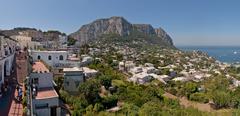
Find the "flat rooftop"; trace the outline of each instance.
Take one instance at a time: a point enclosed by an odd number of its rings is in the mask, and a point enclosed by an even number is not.
[[[63,72],[82,72],[84,70],[82,68],[74,67],[72,68],[63,68]]]
[[[46,53],[67,53],[67,51],[44,51],[36,50],[32,50],[29,52],[41,53],[39,52]]]
[[[68,57],[67,61],[68,60],[73,61],[80,61],[80,58],[76,57]]]
[[[49,71],[49,70],[42,62],[38,61],[34,63],[32,67],[33,71],[31,72],[44,73],[48,73]]]
[[[35,99],[45,99],[58,97],[58,95],[54,88],[53,87],[49,87],[47,88],[43,88],[39,89],[37,95]]]
[[[87,73],[96,73],[99,72],[93,69],[91,69],[87,67],[83,67],[84,72]]]

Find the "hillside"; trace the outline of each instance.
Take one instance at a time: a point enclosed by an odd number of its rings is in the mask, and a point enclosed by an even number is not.
[[[15,28],[10,30],[1,30],[1,34],[2,33],[8,36],[18,35],[22,35],[30,37],[32,37],[32,40],[35,41],[48,41],[46,40],[50,41],[57,40],[59,39],[59,35],[65,35],[65,33],[62,33],[58,31],[53,30],[45,31],[47,32],[40,30],[38,30],[34,28],[18,27],[19,28]]]
[[[171,38],[162,28],[156,28],[158,29],[153,28],[150,24],[132,24],[122,17],[109,17],[111,18],[102,19],[98,19],[94,21],[91,23],[84,25],[77,31],[69,35],[71,37],[77,40],[79,40],[78,41],[80,45],[88,43],[102,38],[107,38],[103,36],[106,35],[114,35],[118,36],[117,39],[126,39],[127,37],[127,42],[134,40],[132,39],[136,40],[145,41],[146,44],[150,43],[151,44],[155,44],[161,46],[168,46],[172,47],[174,46]]]

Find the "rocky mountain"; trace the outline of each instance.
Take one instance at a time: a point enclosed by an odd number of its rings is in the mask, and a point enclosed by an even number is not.
[[[162,44],[170,46],[174,46],[171,37],[161,28],[156,28],[158,29],[153,28],[150,24],[132,24],[122,17],[111,17],[109,18],[96,20],[89,24],[84,25],[77,31],[69,35],[71,37],[77,40],[81,44],[83,44],[93,41],[102,37],[102,35],[111,34],[116,34],[122,37],[126,37],[136,32],[141,34],[146,35],[144,39],[152,38],[154,35],[154,38],[157,44],[162,45]]]
[[[15,28],[10,30],[1,30],[0,32],[8,36],[17,35],[21,35],[25,36],[32,37],[32,40],[35,41],[53,41],[59,39],[59,35],[65,35],[65,34],[58,31],[51,30],[49,31],[43,32],[45,31],[38,30],[34,28],[29,28],[21,27],[17,27],[19,28]]]

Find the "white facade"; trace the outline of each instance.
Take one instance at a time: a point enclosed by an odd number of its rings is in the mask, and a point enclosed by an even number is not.
[[[67,58],[68,54],[68,52],[66,51],[31,51],[29,52],[33,59],[33,61],[36,61],[41,60],[48,64],[50,66],[57,67],[59,65],[66,63]]]
[[[135,67],[135,63],[132,62],[134,61],[127,61],[123,62],[119,62],[119,70],[122,71],[127,71],[127,72],[131,70],[131,69]]]
[[[59,101],[58,97],[56,98],[52,98],[41,100],[33,100],[33,104],[35,104],[36,110],[35,108],[35,113],[39,115],[37,116],[51,116],[51,107],[53,107],[57,105],[57,106],[59,105]],[[58,110],[60,110],[59,108],[55,110],[58,112],[61,112]],[[60,116],[60,113],[55,113],[59,116]],[[46,105],[45,109],[44,106],[42,105]],[[43,106],[43,108],[41,108],[42,106]]]
[[[64,90],[71,92],[77,92],[78,90],[78,88],[79,84],[83,82],[85,77],[83,71],[83,69],[81,68],[76,67],[72,68],[65,68],[63,69],[64,75],[64,80],[63,87],[64,85]]]
[[[86,78],[90,78],[96,76],[98,72],[99,71],[97,71],[93,69],[91,69],[87,67],[83,67],[84,74]]]
[[[10,37],[14,39],[17,41],[18,41],[19,46],[22,50],[23,49],[26,47],[33,49],[34,47],[33,43],[32,42],[32,38],[27,36],[17,35],[12,36]]]
[[[32,100],[32,104],[34,108],[33,109],[33,113],[37,115],[38,116],[51,116],[53,114],[57,116],[58,116],[62,115],[60,114],[61,112],[61,108],[58,106],[60,105],[59,101],[59,97],[56,92],[53,88],[49,88],[48,90],[41,90],[40,88],[39,93],[40,94],[52,94],[50,95],[45,96],[47,97],[42,97],[43,96],[45,95],[38,95],[36,98]],[[47,91],[46,93],[42,93],[42,91]],[[40,97],[38,97],[38,96],[42,96]]]
[[[35,88],[34,88],[32,93],[33,93],[34,96],[32,100],[33,114],[35,114],[39,116],[48,116],[55,115],[60,116],[60,112],[61,108],[59,106],[59,97],[57,93],[53,87],[53,75],[42,62],[35,62],[32,67],[33,71],[30,75],[30,79],[31,78]]]
[[[38,81],[37,87],[39,88],[50,87],[54,86],[53,85],[53,73],[49,73],[51,72],[47,73],[31,73],[30,76],[31,78],[39,80]]]
[[[63,35],[59,35],[59,43],[62,45],[67,44],[67,36]]]
[[[83,59],[82,57],[81,65],[84,66],[89,64],[92,63],[93,59],[92,57],[88,56],[83,56],[82,54]]]
[[[1,88],[2,88],[4,83],[8,76],[10,76],[11,72],[13,68],[14,57],[15,55],[16,43],[17,45],[16,41],[10,38],[3,35],[0,35],[0,88]],[[1,89],[0,90],[0,94],[2,92]]]
[[[42,51],[30,50],[29,52],[33,59],[33,61],[43,60],[41,61],[43,61],[48,65],[55,68],[60,67],[75,67],[80,65],[80,62],[78,61],[70,60],[68,59],[69,55],[70,54],[66,51]]]

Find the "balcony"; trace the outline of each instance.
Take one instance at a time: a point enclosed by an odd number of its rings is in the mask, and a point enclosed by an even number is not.
[[[13,55],[14,53],[15,55],[15,51],[9,51],[5,49],[4,51],[1,51],[0,56],[0,60],[2,60],[8,57]]]

